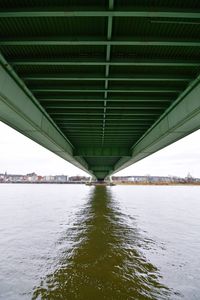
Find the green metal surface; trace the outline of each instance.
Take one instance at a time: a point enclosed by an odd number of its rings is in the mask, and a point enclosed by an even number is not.
[[[174,60],[172,59],[165,59],[161,60],[157,59],[147,59],[145,60],[137,59],[137,61],[133,61],[129,59],[125,59],[125,61],[111,61],[109,62],[103,61],[96,59],[93,62],[91,58],[86,59],[85,61],[84,56],[80,61],[76,60],[74,60],[73,56],[72,58],[69,62],[64,56],[62,59],[57,59],[53,58],[49,59],[43,59],[39,58],[35,59],[31,58],[32,59],[22,59],[24,58],[18,59],[10,59],[10,63],[14,66],[104,66],[108,65],[113,66],[118,66],[122,67],[124,66],[129,67],[127,66],[154,67],[179,67],[177,68],[184,67],[182,68],[189,67],[199,67],[200,65],[200,61],[192,60],[187,61],[183,61],[179,59]],[[144,74],[145,77],[148,74]],[[59,77],[59,72],[58,75]]]
[[[34,75],[26,76],[22,79],[25,81],[38,81],[36,80],[43,81],[52,81],[50,80],[57,81],[105,81],[106,79],[107,78],[108,81],[138,81],[142,82],[149,81],[165,81],[163,82],[172,81],[190,81],[191,77],[187,76],[189,77],[168,76],[140,76],[128,77],[128,75],[123,77],[96,77],[87,77],[83,76],[77,77],[72,77],[71,78],[69,74],[64,74],[61,76],[55,74],[55,75],[42,74],[38,74]]]
[[[42,17],[100,17],[134,17],[157,18],[173,18],[178,19],[176,18],[193,19],[200,19],[200,12],[193,11],[189,11],[181,9],[181,11],[166,11],[162,10],[158,11],[148,11],[138,10],[137,6],[131,8],[136,10],[128,11],[105,11],[93,10],[91,11],[83,10],[81,12],[81,7],[79,7],[80,10],[72,10],[70,11],[65,8],[58,10],[48,10],[50,9],[45,10],[44,8],[40,10],[34,9],[29,9],[18,11],[14,9],[10,10],[0,11],[0,17],[3,18],[13,17],[16,18]],[[109,6],[112,10],[114,6],[114,1],[112,1],[113,4]],[[194,23],[196,21],[186,21]],[[131,7],[131,0],[130,5]]]
[[[164,46],[171,47],[200,47],[200,41],[182,41],[176,40],[172,41],[170,40],[166,41],[152,40],[145,41],[139,40],[125,40],[127,41],[121,40],[113,41],[107,40],[109,41],[103,40],[80,40],[77,38],[78,40],[65,40],[65,37],[62,37],[61,40],[56,39],[50,40],[39,40],[41,39],[35,40],[1,40],[0,42],[0,46],[32,46],[37,45],[46,46],[44,45],[51,46],[57,45],[60,46],[113,46],[117,45],[126,46],[159,46],[166,47]]]
[[[77,0],[59,0],[55,1],[49,0],[25,0],[13,1],[1,0],[0,5],[0,119],[11,126],[55,153],[98,178],[101,179],[143,158],[190,133],[200,127],[199,75],[200,71],[200,2],[195,0],[147,0],[89,0],[85,1]]]

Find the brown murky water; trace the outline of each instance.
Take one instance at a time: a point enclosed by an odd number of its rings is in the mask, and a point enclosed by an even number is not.
[[[168,205],[168,212],[161,211],[154,209],[155,197],[166,191],[166,186],[157,189],[149,187],[109,187],[61,186],[9,186],[15,190],[3,208],[4,212],[12,208],[13,202],[16,207],[12,214],[6,213],[10,218],[7,223],[8,229],[5,225],[6,219],[2,219],[2,234],[4,246],[0,246],[2,272],[0,286],[0,299],[78,299],[82,300],[109,299],[200,299],[200,289],[197,283],[199,278],[195,270],[187,269],[187,264],[197,252],[192,250],[189,256],[186,252],[181,261],[182,267],[178,258],[180,249],[176,245],[177,240],[173,241],[174,232],[170,235],[170,224],[167,230],[167,223],[163,224],[163,215],[170,212],[170,204],[160,199],[164,210]],[[170,196],[178,192],[168,187]],[[192,242],[200,249],[199,239]],[[6,192],[7,186],[3,186],[1,191]],[[20,199],[16,202],[16,195],[21,195]],[[199,229],[199,221],[194,225]],[[187,211],[189,219],[193,217]],[[167,236],[163,235],[166,229]],[[146,216],[148,211],[151,216]],[[16,214],[16,219],[12,218]],[[171,221],[176,223],[176,219]],[[183,251],[187,251],[187,246]],[[173,219],[173,215],[169,216]]]

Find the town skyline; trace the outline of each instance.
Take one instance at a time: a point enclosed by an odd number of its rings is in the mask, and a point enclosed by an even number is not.
[[[50,175],[42,176],[34,172],[26,174],[9,174],[5,173],[0,173],[0,183],[85,183],[91,181],[92,178],[88,176],[70,176],[62,174],[63,175]],[[121,183],[149,183],[153,184],[164,183],[170,184],[171,183],[200,183],[200,178],[194,178],[189,172],[186,177],[170,176],[154,176],[148,175],[140,176],[136,175],[128,176],[111,176],[110,182]]]
[[[77,177],[75,176],[84,177],[90,177],[92,176],[88,174],[84,175],[78,174],[74,175],[70,176],[72,175],[62,173],[58,174],[59,173],[53,174],[45,174],[41,175],[36,173],[38,172],[33,171],[17,174],[18,173],[9,172],[9,174],[6,170],[5,172],[0,171],[0,176],[4,175],[9,176],[9,175],[22,176],[29,176],[31,174],[35,174],[35,175],[43,177],[48,176],[60,176]],[[111,175],[111,177],[126,177],[143,176],[150,176],[154,177],[155,176],[162,177],[161,175],[152,175],[148,173],[148,174],[139,175],[135,174],[129,175],[115,175],[118,173]],[[190,173],[192,172],[188,172],[184,177],[184,173],[182,176],[178,176],[173,174],[169,174],[163,177],[177,177],[185,178],[189,176],[193,177],[194,176]]]

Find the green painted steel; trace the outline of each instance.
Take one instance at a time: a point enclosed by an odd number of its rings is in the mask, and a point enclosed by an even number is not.
[[[40,57],[36,59],[35,58],[23,59],[25,58],[17,59],[10,59],[10,64],[14,66],[70,66],[108,66],[106,65],[115,66],[130,66],[153,67],[179,67],[177,68],[184,67],[182,68],[199,67],[200,65],[200,60],[185,60],[185,61],[178,59],[169,59],[163,58],[162,60],[158,59],[146,59],[144,60],[138,59],[135,61],[129,59],[125,59],[125,61],[121,61],[117,60],[108,62],[99,60],[100,59],[95,59],[95,61],[92,61],[92,58],[84,59],[84,57],[79,60],[74,60],[74,57],[69,61],[64,57],[61,59],[57,59],[53,58],[49,59],[42,59],[42,61]],[[145,76],[148,74],[144,74]]]
[[[172,81],[189,81],[193,78],[189,77],[184,76],[182,77],[166,75],[162,76],[140,76],[128,77],[129,75],[122,77],[99,77],[96,76],[92,77],[82,76],[76,77],[72,77],[71,78],[69,74],[64,74],[61,76],[54,74],[50,75],[46,74],[37,74],[23,77],[24,82],[25,81],[38,81],[36,80],[45,81],[51,81],[49,80],[58,81],[105,81],[106,79],[107,78],[108,81],[139,81],[143,82],[147,81],[165,81],[163,82]]]
[[[73,156],[73,147],[72,145],[63,134],[61,134],[57,127],[47,118],[43,112],[43,110],[36,106],[21,88],[1,65],[0,70],[0,119],[12,127],[16,129],[28,137],[29,137],[43,146],[47,148],[56,154],[69,161],[78,167],[84,170],[88,170],[88,166],[86,162],[79,164]]]
[[[0,8],[0,119],[40,144],[94,176],[101,179],[147,156],[194,131],[200,127],[200,85],[199,81],[200,59],[200,2],[193,0],[186,0],[180,4],[180,0],[148,0],[132,0],[84,1],[84,9],[79,0],[73,1],[56,0],[56,7],[51,0],[13,1],[1,0]]]
[[[81,89],[67,89],[64,87],[54,88],[50,88],[41,87],[37,88],[32,88],[32,92],[36,93],[47,92],[51,93],[53,92],[58,93],[62,92],[61,93],[65,92],[68,93],[79,93],[77,92],[84,93],[100,93],[108,91],[106,92],[110,93],[177,93],[181,92],[181,90],[176,88],[168,88],[170,89],[162,88],[154,89],[150,88],[146,88],[142,87],[138,89],[129,88],[127,89],[88,89],[84,87]]]
[[[62,39],[58,40],[59,39],[49,40],[40,40],[42,39],[34,40],[29,40],[31,39],[23,40],[24,39],[16,40],[1,40],[0,42],[0,46],[35,46],[33,45],[42,46],[56,46],[54,45],[61,46],[108,46],[146,46],[179,47],[200,47],[200,41],[195,41],[173,40],[175,41],[167,40],[169,41],[163,40],[149,40],[145,41],[141,40],[119,40],[113,41],[107,40],[79,40],[79,38],[76,39],[78,40],[67,40],[66,41],[64,37]]]
[[[183,10],[183,9],[179,7],[179,11],[170,11],[170,8],[168,11],[164,10],[159,10],[151,11],[147,9],[145,10],[140,10],[136,7],[132,7],[132,11],[125,11],[127,10],[119,11],[105,11],[93,10],[89,11],[85,10],[81,10],[81,8],[78,10],[71,10],[73,9],[68,10],[65,8],[58,10],[54,9],[53,11],[50,6],[49,10],[41,9],[42,10],[34,9],[28,9],[24,10],[22,7],[20,11],[14,9],[10,10],[5,10],[0,12],[0,17],[3,18],[13,17],[16,18],[42,17],[134,17],[157,18],[168,18],[200,19],[200,12]],[[114,8],[114,0],[113,5],[109,5],[109,8],[112,9]],[[186,22],[195,23],[191,20]],[[131,2],[130,5],[131,7]]]

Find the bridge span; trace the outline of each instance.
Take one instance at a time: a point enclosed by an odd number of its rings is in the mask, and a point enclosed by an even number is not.
[[[0,0],[0,120],[4,122],[30,138],[98,179],[102,179],[174,142],[200,128],[200,1],[190,0],[155,0],[92,0],[84,1],[78,0],[56,1],[46,0],[29,1],[25,0],[16,1]]]

